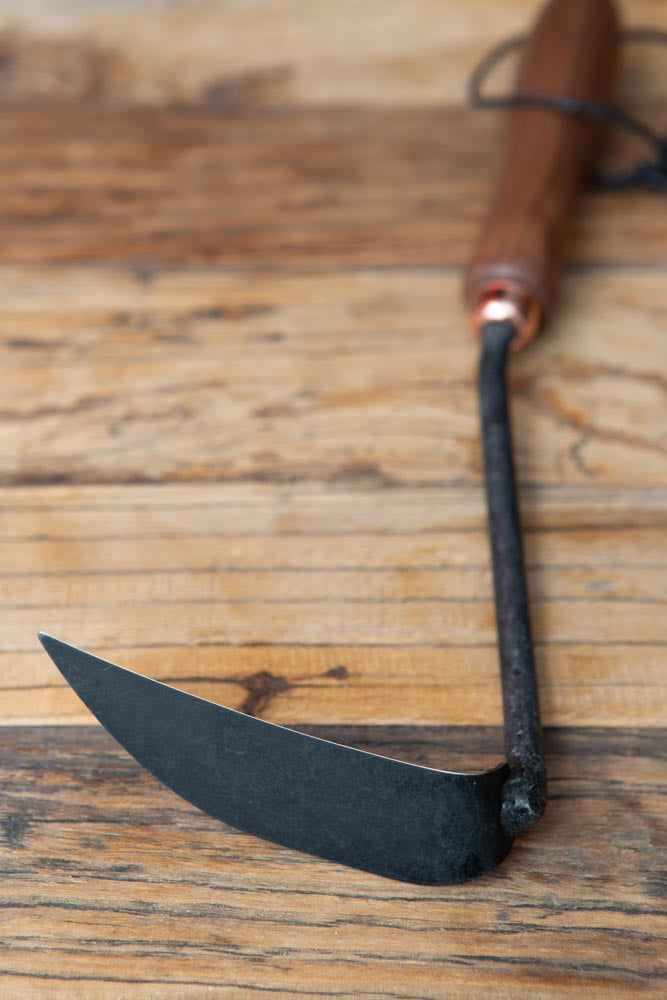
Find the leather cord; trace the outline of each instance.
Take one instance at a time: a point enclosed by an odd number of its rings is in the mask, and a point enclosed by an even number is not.
[[[653,159],[640,161],[623,171],[605,171],[596,169],[591,179],[596,186],[607,189],[625,189],[644,187],[654,190],[667,191],[667,137],[660,136],[650,125],[616,106],[584,100],[566,95],[550,95],[535,93],[520,93],[492,96],[483,93],[483,87],[489,75],[509,54],[523,46],[527,39],[523,35],[510,37],[498,44],[486,54],[472,72],[468,82],[468,99],[473,108],[492,109],[519,107],[541,108],[609,123],[639,136],[653,151]],[[667,33],[651,29],[636,29],[623,31],[622,38],[627,41],[667,45]]]

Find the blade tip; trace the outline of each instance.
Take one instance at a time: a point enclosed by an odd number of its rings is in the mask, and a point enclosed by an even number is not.
[[[49,646],[61,646],[66,644],[51,634],[40,629],[37,633],[38,638],[43,647],[48,651]]]
[[[61,654],[67,651],[75,650],[76,648],[60,639],[40,629],[37,634],[40,642],[42,646],[49,656],[57,663],[57,658],[59,653]]]

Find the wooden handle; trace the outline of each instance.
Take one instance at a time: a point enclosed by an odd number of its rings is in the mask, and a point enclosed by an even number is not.
[[[531,337],[553,300],[562,264],[564,236],[573,201],[596,152],[600,129],[595,121],[549,109],[517,108],[511,111],[496,196],[479,238],[466,274],[465,295],[475,326],[491,318],[516,318],[518,347]],[[600,102],[609,101],[618,39],[617,19],[612,0],[552,0],[543,11],[524,50],[517,85],[517,93],[564,96]]]

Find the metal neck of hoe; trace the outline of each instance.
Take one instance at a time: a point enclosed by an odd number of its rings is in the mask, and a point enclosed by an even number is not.
[[[481,354],[478,374],[487,503],[492,556],[497,630],[503,696],[506,756],[511,771],[502,791],[501,822],[509,834],[514,835],[536,821],[544,812],[546,793],[546,778],[541,745],[541,731],[514,469],[506,381],[506,366],[510,344],[516,335],[516,329],[510,321],[487,322],[481,329]]]

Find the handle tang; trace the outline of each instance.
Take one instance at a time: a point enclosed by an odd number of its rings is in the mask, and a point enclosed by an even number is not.
[[[466,272],[465,295],[475,329],[491,320],[510,320],[517,329],[514,350],[531,338],[553,301],[561,267],[566,226],[577,193],[592,162],[598,144],[600,123],[551,109],[520,107],[511,110],[496,194]],[[518,94],[555,95],[603,103],[609,100],[618,38],[616,13],[612,0],[552,0],[543,11],[524,49],[517,85]]]

